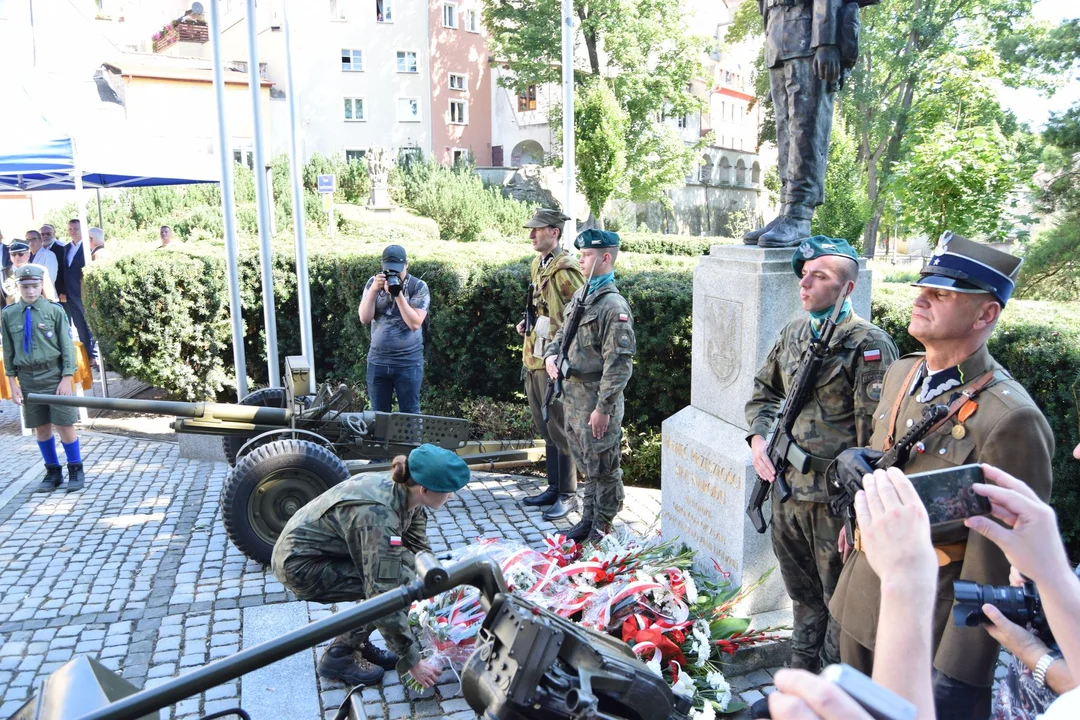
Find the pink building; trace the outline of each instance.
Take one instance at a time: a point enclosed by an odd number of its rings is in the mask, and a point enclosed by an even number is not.
[[[491,114],[492,82],[486,31],[481,22],[482,0],[430,0],[430,73],[432,132],[431,144],[433,157],[439,162],[447,165],[469,158],[478,165],[491,164]]]

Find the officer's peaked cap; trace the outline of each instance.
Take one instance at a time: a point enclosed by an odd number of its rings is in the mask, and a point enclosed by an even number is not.
[[[946,231],[939,240],[933,256],[921,272],[921,278],[913,285],[919,287],[938,287],[961,293],[989,293],[1004,307],[1014,289],[1022,259],[982,243],[976,242]]]

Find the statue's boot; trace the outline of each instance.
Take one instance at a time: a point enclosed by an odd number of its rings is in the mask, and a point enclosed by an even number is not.
[[[761,236],[773,228],[781,218],[778,216],[762,227],[749,231],[744,234],[743,239],[744,244],[751,245],[757,245]]]
[[[797,246],[810,236],[810,220],[797,218],[789,216],[782,216],[775,226],[760,236],[758,242],[759,247],[777,248]]]

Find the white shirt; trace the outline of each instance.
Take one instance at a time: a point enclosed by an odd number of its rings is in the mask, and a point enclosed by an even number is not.
[[[50,280],[55,281],[57,276],[58,266],[56,255],[50,250],[43,247],[36,253],[32,256],[31,261],[34,264],[40,265],[46,268]]]
[[[1075,720],[1080,717],[1080,686],[1061,695],[1048,707],[1046,712],[1038,716],[1040,720]]]

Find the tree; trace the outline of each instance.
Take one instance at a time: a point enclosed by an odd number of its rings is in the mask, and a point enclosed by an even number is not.
[[[604,78],[592,78],[582,91],[575,95],[575,137],[579,187],[587,199],[590,210],[597,221],[602,223],[602,210],[607,201],[624,183],[627,164],[626,139],[626,114]]]
[[[664,199],[663,191],[683,185],[704,143],[687,146],[664,120],[700,111],[704,103],[690,92],[691,81],[701,76],[699,59],[708,45],[706,39],[686,31],[684,0],[574,0],[574,10],[585,57],[575,68],[575,88],[581,92],[596,78],[605,78],[625,115],[626,181],[615,192],[636,201]],[[484,22],[490,33],[491,52],[507,70],[499,82],[520,93],[530,85],[561,82],[561,3],[557,0],[484,0]],[[579,166],[590,161],[581,155],[582,143],[577,143]]]
[[[825,170],[825,204],[818,208],[811,225],[811,232],[815,235],[826,235],[830,237],[843,238],[856,247],[870,216],[870,205],[866,199],[866,183],[859,162],[859,150],[855,140],[847,130],[841,118],[833,124],[832,137],[829,143],[829,163]]]

